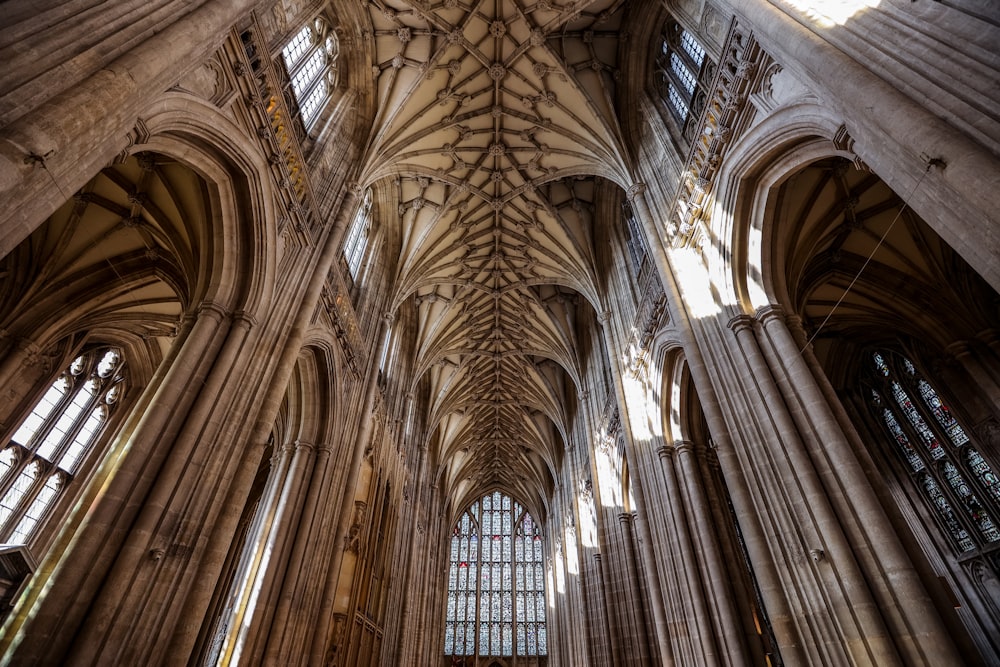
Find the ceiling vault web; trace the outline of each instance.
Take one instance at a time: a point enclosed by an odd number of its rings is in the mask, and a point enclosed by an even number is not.
[[[624,0],[472,0],[373,0],[370,4],[378,108],[364,162],[364,182],[389,182],[397,198],[401,248],[394,281],[394,307],[411,298],[418,308],[417,376],[430,379],[431,418],[450,490],[461,496],[497,484],[524,497],[544,498],[563,445],[565,397],[580,378],[575,321],[580,304],[600,304],[593,238],[594,191],[597,177],[628,185],[629,164],[614,105]]]

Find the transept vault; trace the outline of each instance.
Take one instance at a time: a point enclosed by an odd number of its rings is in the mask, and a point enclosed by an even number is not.
[[[994,0],[83,0],[62,3],[7,0],[0,10],[0,665],[272,665],[304,667],[775,667],[1000,666],[1000,42],[1000,14]]]

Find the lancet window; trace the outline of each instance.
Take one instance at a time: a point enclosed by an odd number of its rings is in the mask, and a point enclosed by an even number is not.
[[[373,195],[371,189],[367,189],[349,229],[344,243],[343,254],[349,272],[353,280],[357,281],[361,269],[368,245],[372,222]]]
[[[648,254],[646,244],[641,226],[630,203],[626,202],[622,206],[622,214],[626,235],[626,241],[632,265],[634,275],[640,275]]]
[[[319,111],[324,107],[336,85],[337,79],[337,58],[339,54],[339,46],[336,36],[323,19],[317,18],[294,35],[282,50],[282,58],[288,75],[292,93],[297,104],[302,121],[307,130],[319,116]]]
[[[545,614],[543,543],[540,529],[528,512],[510,497],[497,491],[484,496],[461,515],[451,532],[444,653],[449,656],[540,656],[548,654]]]
[[[124,357],[116,348],[103,348],[80,355],[60,374],[20,424],[0,453],[0,543],[29,544],[99,439],[124,391]]]
[[[688,137],[690,128],[697,122],[705,103],[706,91],[713,68],[704,48],[694,35],[672,20],[668,20],[664,25],[660,41],[660,51],[656,58],[655,79],[659,94],[677,123],[683,136]]]
[[[895,454],[913,482],[932,516],[957,553],[962,556],[985,552],[1000,553],[1000,481],[994,469],[984,458],[974,441],[933,386],[906,356],[886,351],[871,353],[864,389],[871,413],[889,441]]]

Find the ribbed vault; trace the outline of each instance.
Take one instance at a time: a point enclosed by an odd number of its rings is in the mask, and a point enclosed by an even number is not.
[[[394,305],[415,299],[418,311],[417,380],[429,379],[431,420],[446,487],[455,502],[498,485],[532,504],[547,496],[566,433],[565,395],[579,381],[575,319],[578,306],[600,303],[593,239],[593,198],[596,177],[627,184],[628,165],[614,106],[623,0],[602,0],[559,3],[551,0],[424,1],[377,0],[371,4],[379,108],[366,155],[365,182],[391,181],[397,197],[401,249],[395,274]]]

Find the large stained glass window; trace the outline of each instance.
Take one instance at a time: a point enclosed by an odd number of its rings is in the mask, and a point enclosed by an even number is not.
[[[870,354],[866,391],[869,408],[925,501],[933,517],[958,553],[969,554],[1000,545],[1000,480],[936,390],[907,357],[892,352],[881,351]]]
[[[499,491],[484,496],[463,513],[452,529],[450,548],[444,654],[451,656],[534,656],[547,654],[544,594],[544,568],[541,531],[529,513],[518,503]]]
[[[124,360],[120,352],[113,348],[103,348],[86,353],[76,358],[45,392],[0,452],[0,542],[18,544],[30,543],[41,525],[49,515],[62,491],[74,477],[83,461],[93,448],[119,401],[124,389]]]

